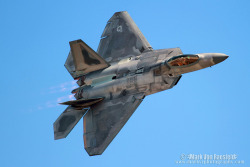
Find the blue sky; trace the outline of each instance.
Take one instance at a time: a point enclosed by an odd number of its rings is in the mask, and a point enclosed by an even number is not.
[[[6,1],[0,0],[0,16],[1,80],[0,84],[1,90],[1,108],[0,129],[1,133],[0,146],[0,166],[12,167],[19,166],[61,166],[89,166],[93,167],[108,166],[181,166],[176,163],[182,154],[238,154],[238,159],[246,162],[237,166],[249,166],[250,156],[250,131],[249,86],[250,78],[249,59],[250,49],[250,11],[250,2],[246,0],[237,1],[229,0],[217,0],[201,1],[197,0],[153,1],[109,1],[47,1]],[[147,97],[111,144],[101,156],[89,157],[84,150],[82,132],[84,128],[81,120],[65,140],[54,141],[52,124],[64,109],[66,107],[57,105],[58,102],[68,100],[72,89],[75,85],[71,77],[63,66],[69,51],[69,41],[81,39],[95,50],[98,46],[100,37],[108,20],[115,12],[127,10],[153,48],[158,49],[180,47],[184,53],[200,53],[213,52],[224,53],[230,56],[226,61],[207,69],[185,74],[176,87]],[[213,165],[184,165],[187,166],[217,166]]]

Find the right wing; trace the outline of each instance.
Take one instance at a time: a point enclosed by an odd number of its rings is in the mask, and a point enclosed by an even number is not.
[[[142,101],[143,99],[143,95],[137,96],[131,95],[127,95],[117,99],[102,101],[92,106],[84,117],[84,146],[89,155],[99,155],[103,153],[103,152],[111,142],[128,120]]]
[[[101,38],[97,53],[104,58],[107,62],[111,63],[112,62],[116,62],[122,59],[134,56],[140,55],[143,51],[148,50],[152,50],[151,46],[148,42],[135,23],[130,16],[126,11],[122,12],[118,12],[113,15],[107,23],[107,24],[101,37]]]

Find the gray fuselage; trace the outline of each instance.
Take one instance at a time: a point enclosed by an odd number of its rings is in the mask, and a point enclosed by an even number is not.
[[[169,89],[176,85],[181,77],[181,74],[205,68],[216,64],[222,61],[227,58],[227,55],[218,53],[210,53],[196,54],[198,60],[194,62],[187,65],[171,66],[168,62],[169,60],[182,55],[181,49],[177,48],[173,48],[171,49],[166,49],[150,51],[143,53],[138,56],[132,56],[130,57],[111,64],[108,68],[90,73],[80,80],[81,86],[71,92],[77,92],[75,96],[77,100],[78,99],[88,99],[92,98],[103,97],[107,100],[118,98],[126,95],[133,94],[139,94],[148,95]]]

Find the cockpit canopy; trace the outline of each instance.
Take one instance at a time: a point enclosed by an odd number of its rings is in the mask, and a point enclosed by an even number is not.
[[[198,58],[199,59],[198,55],[190,54],[183,54],[185,55],[181,55],[173,57],[167,61],[170,66],[183,66],[191,64],[197,62]]]

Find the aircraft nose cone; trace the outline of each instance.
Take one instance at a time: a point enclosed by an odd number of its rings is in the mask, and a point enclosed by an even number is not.
[[[218,54],[215,54],[211,57],[213,57],[213,61],[216,65],[217,64],[223,61],[229,57],[228,55],[222,54],[216,53]]]

